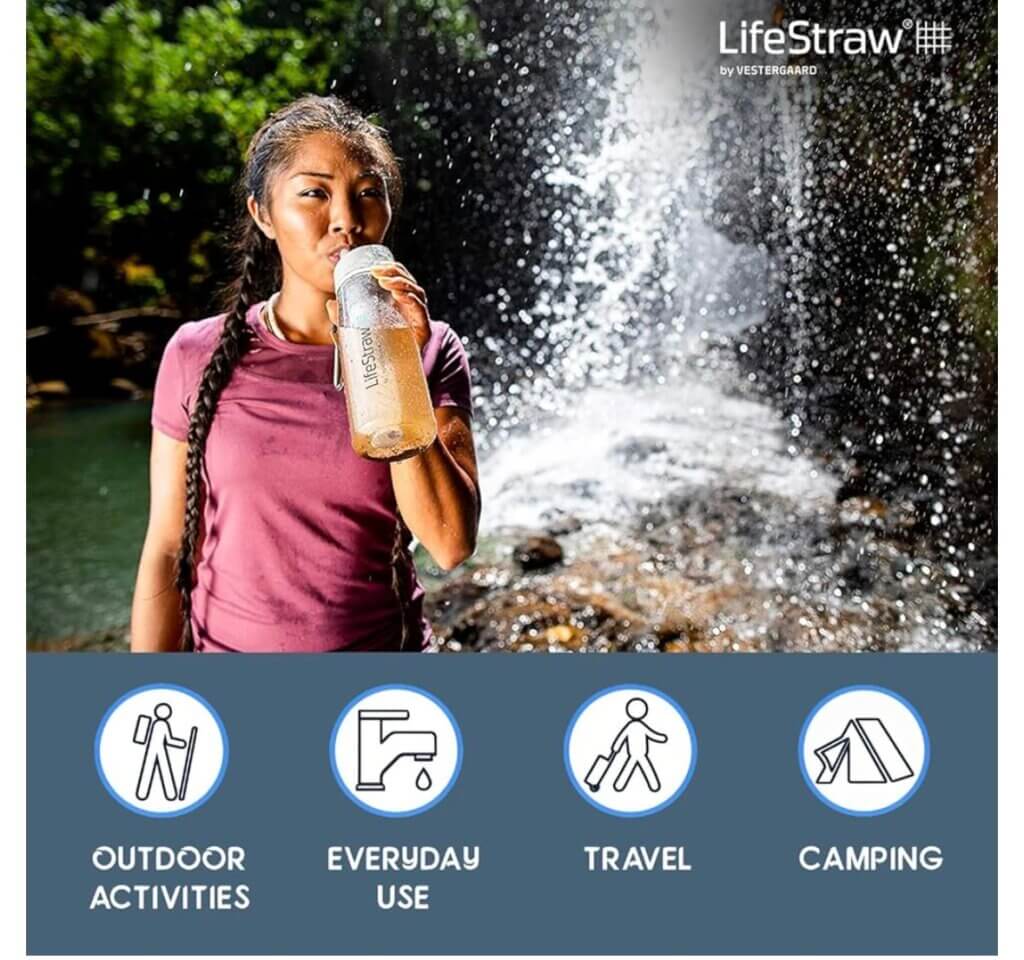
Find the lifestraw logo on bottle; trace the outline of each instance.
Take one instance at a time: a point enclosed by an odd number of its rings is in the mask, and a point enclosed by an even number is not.
[[[361,339],[361,362],[363,370],[363,386],[369,390],[379,385],[378,370],[378,360],[372,335],[368,329],[363,332]]]

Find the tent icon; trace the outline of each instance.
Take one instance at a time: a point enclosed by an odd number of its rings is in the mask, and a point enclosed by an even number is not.
[[[914,776],[914,772],[880,718],[852,718],[838,737],[814,749],[814,753],[823,766],[816,779],[816,784],[832,784],[844,769],[848,784],[876,784],[901,781]]]

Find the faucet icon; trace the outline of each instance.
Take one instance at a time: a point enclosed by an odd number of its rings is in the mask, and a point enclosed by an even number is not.
[[[410,712],[405,709],[368,709],[358,711],[358,779],[356,789],[362,791],[383,791],[385,787],[383,776],[402,756],[410,756],[417,761],[430,761],[436,758],[437,750],[437,734],[432,731],[390,730],[385,734],[384,727],[386,722],[410,720]]]

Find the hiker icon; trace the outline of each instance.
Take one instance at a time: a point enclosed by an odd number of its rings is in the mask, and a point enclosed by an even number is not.
[[[636,772],[640,772],[651,792],[660,791],[661,784],[656,771],[649,757],[649,746],[650,742],[667,743],[669,738],[664,734],[652,729],[644,720],[650,710],[647,702],[641,697],[633,697],[627,702],[625,710],[629,719],[617,734],[607,755],[598,754],[584,781],[592,792],[597,792],[611,767],[613,760],[620,750],[625,749],[625,762],[613,783],[613,790],[622,793]]]
[[[137,716],[133,742],[145,746],[136,789],[136,798],[142,802],[148,799],[155,781],[158,777],[167,801],[185,800],[199,727],[193,725],[187,740],[175,737],[171,729],[170,718],[173,712],[169,704],[161,702],[154,707],[152,716],[141,714]],[[171,755],[171,749],[186,751],[179,766],[180,774],[176,775]]]
[[[587,700],[576,712],[567,730],[564,748],[566,768],[573,786],[590,804],[607,813],[625,817],[636,817],[656,812],[675,800],[684,790],[692,776],[696,757],[696,740],[688,716],[673,699],[653,688],[636,685],[623,685],[602,690]]]
[[[911,704],[894,692],[876,686],[855,686],[839,690],[822,700],[809,714],[801,734],[798,753],[804,779],[816,797],[832,809],[854,816],[875,816],[892,810],[906,802],[920,786],[928,766],[930,746],[923,720]]]
[[[185,688],[170,684],[156,684],[129,691],[109,708],[98,729],[94,749],[96,765],[102,783],[117,801],[133,812],[152,817],[173,817],[189,812],[204,803],[218,787],[226,770],[228,751],[226,732],[216,711],[199,695]]]
[[[462,755],[461,733],[452,714],[440,700],[421,688],[398,684],[371,688],[353,699],[339,715],[329,740],[329,758],[332,772],[340,788],[357,805],[368,812],[387,817],[406,817],[423,812],[441,801],[454,784],[461,767]]]

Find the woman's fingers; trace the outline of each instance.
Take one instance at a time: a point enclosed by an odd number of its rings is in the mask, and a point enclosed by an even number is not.
[[[400,276],[387,277],[383,276],[377,276],[378,282],[382,287],[397,293],[406,292],[413,293],[426,303],[426,294],[423,288],[410,279]]]
[[[422,298],[413,292],[408,292],[396,293],[395,295],[397,299],[417,304],[426,312],[426,303]]]
[[[415,279],[404,265],[394,260],[393,262],[372,267],[371,272],[376,278],[381,286],[395,293],[402,291],[414,293],[426,308],[427,296],[423,287],[416,283]]]
[[[392,263],[378,265],[371,268],[371,273],[378,278],[385,277],[402,277],[409,281],[415,283],[415,279],[408,269],[402,264],[398,262],[390,262]]]
[[[429,312],[427,307],[425,291],[410,278],[393,270],[389,276],[377,276],[379,284],[390,292],[398,307],[400,312],[414,330],[419,348],[422,350],[430,336]],[[330,322],[335,325],[339,325],[339,314],[337,299],[331,299],[325,302]]]
[[[429,315],[426,292],[415,280],[402,263],[392,262],[372,267],[371,272],[381,287],[389,291],[403,314],[414,328],[420,349],[424,347],[430,336]]]
[[[412,275],[404,265],[396,261],[392,261],[387,263],[378,264],[371,267],[371,272],[375,274],[393,274],[398,273],[403,275],[410,279],[413,279]]]

